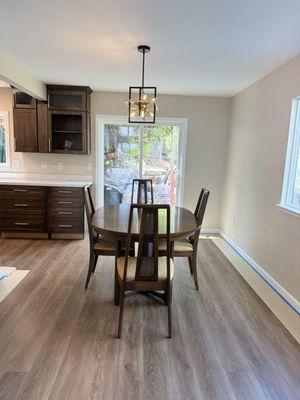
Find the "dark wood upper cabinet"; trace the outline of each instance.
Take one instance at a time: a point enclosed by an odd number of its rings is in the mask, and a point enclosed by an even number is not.
[[[55,153],[74,154],[90,154],[90,99],[91,89],[87,87],[51,85],[47,85],[48,103],[48,141],[50,151]]]
[[[50,110],[52,111],[48,111],[48,136],[50,151],[55,153],[86,154],[88,153],[87,142],[87,113],[85,112]]]
[[[49,110],[78,111],[83,111],[90,112],[90,95],[92,91],[89,87],[72,86],[54,85],[47,85],[48,102],[48,106]]]
[[[14,119],[14,148],[16,152],[38,152],[37,141],[37,120],[36,109],[31,109],[27,108],[21,109],[16,108],[18,109],[14,109],[13,115]]]
[[[90,99],[91,89],[87,87],[58,85],[47,85],[47,102],[39,101],[24,93],[16,91],[14,95],[14,127],[15,151],[22,152],[57,153],[70,154],[90,154]]]

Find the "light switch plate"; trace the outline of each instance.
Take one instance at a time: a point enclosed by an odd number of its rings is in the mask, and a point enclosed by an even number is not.
[[[41,164],[42,169],[47,169],[48,165],[47,161],[42,161]]]
[[[21,163],[20,160],[17,159],[13,159],[12,162],[12,168],[19,169],[21,167]]]
[[[63,170],[64,169],[64,165],[63,162],[58,162],[57,165],[58,170]]]

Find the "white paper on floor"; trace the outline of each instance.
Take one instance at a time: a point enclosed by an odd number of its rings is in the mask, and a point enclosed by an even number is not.
[[[0,269],[0,302],[22,281],[30,271],[28,270],[17,270],[16,268],[12,267],[5,267],[1,266]]]

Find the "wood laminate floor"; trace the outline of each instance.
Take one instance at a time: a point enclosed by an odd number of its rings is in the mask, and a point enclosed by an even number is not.
[[[167,308],[141,296],[129,299],[125,307],[123,336],[121,340],[116,339],[118,308],[113,305],[113,258],[100,258],[89,289],[84,291],[88,254],[88,241],[61,241],[0,239],[0,256],[3,265],[32,270],[26,278],[0,305],[0,400],[54,400],[63,399],[94,400],[98,399],[113,400],[137,399],[170,400],[180,399],[265,400],[281,400],[300,399],[300,350],[298,344],[210,240],[201,240],[199,252],[199,292],[195,291],[186,259],[176,259],[173,308],[173,339],[167,339]]]

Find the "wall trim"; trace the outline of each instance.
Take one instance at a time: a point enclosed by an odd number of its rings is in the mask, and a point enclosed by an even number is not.
[[[203,228],[205,229],[201,229],[200,236],[213,234],[220,234],[220,230],[218,229],[207,229]]]
[[[298,300],[297,300],[284,288],[273,278],[258,264],[242,249],[222,231],[220,229],[219,233],[226,243],[238,254],[257,275],[280,297],[296,314],[300,316],[300,304]]]

